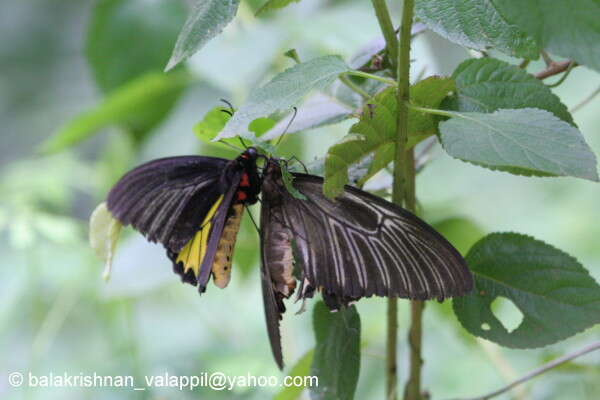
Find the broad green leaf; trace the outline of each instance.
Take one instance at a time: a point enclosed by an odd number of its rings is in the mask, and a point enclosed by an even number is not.
[[[150,1],[144,0],[100,0],[93,11],[86,42],[86,54],[97,84],[104,93],[110,93],[127,83],[150,72],[161,72],[168,59],[179,29],[185,19],[186,6],[179,0]],[[119,123],[138,141],[143,140],[147,134],[163,120],[173,108],[183,91],[183,89],[166,94],[146,107],[133,110],[128,117]]]
[[[467,262],[475,277],[475,290],[472,294],[454,299],[453,303],[454,311],[462,325],[472,334],[511,348],[530,348],[548,345],[567,338],[600,322],[600,287],[575,258],[543,242],[522,234],[510,233],[494,233],[485,237],[474,246],[466,257]],[[493,314],[490,306],[498,296],[506,298],[513,302],[523,315],[522,323],[510,333]]]
[[[569,58],[600,71],[600,0],[545,1],[539,0],[494,0],[494,4],[507,20],[533,36],[540,44],[544,48],[558,55]]]
[[[283,8],[287,6],[293,2],[298,2],[301,0],[267,0],[260,8],[256,13],[256,15],[258,15],[266,11],[268,11]]]
[[[167,72],[178,64],[191,56],[207,43],[210,40],[222,32],[225,26],[229,24],[236,15],[239,4],[239,0],[196,0],[196,3],[189,15],[179,35],[171,56],[165,69]]]
[[[301,357],[288,373],[287,376],[294,377],[298,376],[303,377],[310,376],[310,369],[313,362],[314,354],[314,348],[306,353],[303,357]],[[287,386],[282,389],[274,398],[274,400],[295,400],[299,398],[306,387],[298,386]]]
[[[353,399],[358,379],[360,367],[360,318],[354,306],[341,309],[333,314],[321,300],[315,305],[313,313],[313,322],[316,339],[316,346],[310,375],[318,377],[319,382],[318,386],[310,388],[312,400],[326,399],[349,400]]]
[[[458,66],[452,75],[456,82],[456,94],[448,99],[445,105],[455,111],[480,112],[488,113],[501,109],[537,108],[551,112],[561,119],[572,124],[573,120],[565,105],[560,100],[545,84],[522,69],[503,61],[491,58],[468,59]]]
[[[432,226],[446,238],[462,255],[466,255],[470,248],[480,239],[485,235],[481,227],[478,226],[475,222],[468,218],[464,217],[451,217],[433,223]]]
[[[533,59],[538,58],[539,48],[535,40],[517,27],[499,10],[496,0],[416,0],[416,16],[432,30],[451,41],[464,46],[478,50],[486,50],[491,47],[512,56]],[[523,13],[530,19],[534,19],[535,15]]]
[[[527,108],[515,110],[511,109],[501,110],[489,114],[470,112],[465,113],[451,112],[452,118],[440,124],[441,140],[444,149],[453,157],[485,167],[527,176],[571,176],[598,181],[596,158],[581,134],[576,128],[544,110]]]
[[[139,109],[152,109],[155,103],[161,101],[164,97],[180,91],[190,83],[191,77],[183,71],[169,74],[159,73],[147,74],[128,83],[114,91],[92,110],[81,113],[62,127],[42,145],[42,150],[46,152],[56,152],[72,146],[90,137],[102,128],[125,121]]]
[[[263,86],[252,91],[246,103],[235,113],[233,118],[228,123],[217,139],[227,138],[238,135],[245,136],[250,134],[248,127],[251,121],[261,117],[267,117],[277,112],[288,111],[312,90],[323,89],[335,81],[339,74],[349,70],[349,68],[342,59],[336,56],[324,56],[310,61],[298,64],[277,75],[269,82]]]
[[[107,281],[109,279],[112,262],[122,225],[118,220],[114,218],[108,209],[106,202],[99,204],[90,216],[89,241],[96,254],[101,260],[105,262],[105,268],[103,276]]]
[[[388,88],[371,99],[364,108],[360,121],[351,127],[349,134],[339,143],[331,147],[328,151],[325,164],[325,176],[324,193],[331,198],[340,194],[344,185],[348,183],[348,169],[351,165],[359,162],[367,156],[374,154],[374,158],[367,173],[358,184],[361,185],[383,168],[393,161],[397,136],[396,121],[397,104],[396,99],[396,92],[394,88]],[[425,107],[438,107],[442,100],[455,88],[453,79],[447,78],[432,77],[419,82],[411,87],[411,100],[413,104]],[[412,110],[409,110],[409,135],[407,144],[409,148],[437,132],[437,117]]]

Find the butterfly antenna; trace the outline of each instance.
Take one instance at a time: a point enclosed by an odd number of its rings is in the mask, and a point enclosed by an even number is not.
[[[248,150],[248,146],[245,143],[242,137],[238,137],[238,138],[245,150]]]
[[[277,147],[281,142],[297,115],[298,109],[294,105],[293,110],[293,114],[290,120],[287,125],[282,134],[279,138],[275,145]]]
[[[231,115],[232,116],[235,112],[235,110],[232,104],[228,100],[224,99],[220,99],[220,101],[227,105],[229,108],[229,110],[223,110],[223,112],[225,112]]]
[[[293,156],[288,160],[291,161],[293,160],[298,162],[303,168],[306,174],[309,174],[309,172],[305,164],[299,159],[295,156]],[[287,164],[286,165],[287,167]]]

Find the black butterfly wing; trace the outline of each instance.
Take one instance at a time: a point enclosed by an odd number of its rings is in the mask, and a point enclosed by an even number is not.
[[[322,288],[325,300],[331,308],[336,308],[353,300],[374,295],[400,297],[423,300],[435,298],[440,299],[466,294],[473,288],[473,279],[464,259],[446,239],[422,220],[400,207],[361,190],[347,186],[341,196],[332,201],[322,193],[323,178],[305,174],[294,174],[294,185],[307,199],[298,199],[289,194],[274,173],[273,177],[267,176],[263,185],[263,203],[279,204],[277,212],[271,212],[271,218],[279,220],[291,231],[299,265],[308,284],[313,289]]]
[[[279,368],[283,370],[283,362],[279,324],[285,309],[283,298],[289,297],[295,286],[295,280],[292,275],[293,267],[291,253],[291,231],[281,223],[281,219],[276,214],[280,208],[275,204],[264,200],[261,207],[261,225],[260,229],[261,245],[261,282],[267,330],[274,358]]]
[[[107,202],[108,208],[115,218],[125,225],[131,225],[147,237],[149,241],[160,242],[170,251],[177,252],[194,236],[206,215],[222,193],[219,182],[221,174],[229,160],[219,158],[195,156],[180,156],[153,160],[138,167],[127,173],[110,191]]]

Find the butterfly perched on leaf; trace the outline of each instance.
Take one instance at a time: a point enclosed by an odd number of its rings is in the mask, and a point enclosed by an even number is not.
[[[284,300],[295,294],[296,299],[307,299],[319,291],[330,310],[336,310],[362,298],[375,295],[425,300],[434,298],[439,300],[468,293],[473,288],[473,279],[464,259],[449,242],[425,222],[397,205],[353,187],[346,186],[342,194],[333,200],[323,194],[323,179],[314,175],[287,172],[280,159],[266,157],[251,146],[234,160],[199,156],[170,157],[151,161],[128,172],[110,191],[107,201],[108,210],[122,225],[131,225],[150,241],[162,243],[173,264],[174,271],[186,282],[198,287],[200,293],[205,291],[211,276],[216,286],[223,288],[229,283],[236,237],[244,209],[261,199],[260,237],[261,255],[261,279],[267,327],[274,357],[279,367],[283,367],[279,322],[285,310]],[[292,188],[286,187],[286,176],[293,177]]]

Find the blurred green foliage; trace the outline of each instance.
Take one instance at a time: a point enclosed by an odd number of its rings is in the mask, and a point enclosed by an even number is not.
[[[220,392],[202,388],[192,392],[160,387],[137,392],[114,388],[10,388],[6,378],[10,372],[132,375],[141,383],[144,375],[190,375],[220,371],[228,375],[281,375],[273,364],[264,326],[258,267],[257,234],[247,217],[239,236],[232,282],[225,291],[212,287],[200,298],[194,289],[178,282],[162,249],[126,229],[116,254],[113,277],[107,284],[101,280],[102,266],[87,244],[87,218],[115,181],[130,167],[148,159],[179,154],[198,154],[233,157],[236,152],[198,141],[192,128],[225,97],[238,107],[251,91],[277,72],[295,64],[283,54],[293,46],[303,60],[333,53],[349,60],[356,50],[380,34],[368,2],[304,0],[273,16],[256,19],[253,15],[263,1],[242,2],[237,19],[185,66],[198,81],[166,106],[157,103],[140,111],[152,117],[132,130],[130,124],[105,129],[93,139],[58,155],[40,155],[36,149],[71,118],[98,105],[104,97],[148,71],[162,70],[183,20],[185,2],[60,0],[35,1],[7,0],[0,3],[0,104],[0,238],[0,399],[163,399],[261,399],[279,392],[279,388],[242,388]],[[444,155],[437,149],[433,160],[418,177],[418,197],[428,221],[442,221],[444,233],[465,252],[480,231],[517,231],[538,237],[576,256],[598,281],[600,277],[598,185],[575,179],[527,179],[477,168]],[[431,304],[425,318],[425,386],[435,398],[466,396],[489,390],[564,352],[598,337],[598,326],[548,348],[524,351],[508,350],[467,336],[445,304]],[[361,317],[363,349],[356,398],[383,398],[385,300],[367,298],[356,305]],[[594,399],[600,391],[599,354],[580,359],[576,367],[555,370],[525,386],[525,394],[534,399]],[[415,38],[413,73],[426,69],[426,75],[448,74],[469,54],[430,32]],[[309,162],[342,137],[352,123],[348,122],[287,136],[280,153]],[[285,356],[290,367],[315,345],[310,312],[299,315],[288,314],[282,324]],[[592,90],[589,81],[597,81],[597,74],[579,67],[572,72],[568,83],[552,90],[571,108]],[[573,116],[594,152],[600,153],[600,96]],[[118,11],[119,18],[134,18],[130,24],[107,17],[119,4],[131,7],[142,4],[149,13]],[[400,337],[406,337],[408,307],[401,301]],[[153,8],[173,7],[157,19]],[[466,214],[471,222],[447,222]],[[124,28],[128,39],[118,43],[109,38],[122,38]],[[405,364],[400,364],[400,377],[407,378]],[[151,16],[148,31],[142,15]],[[111,63],[116,60],[129,62],[125,67]],[[97,13],[104,8],[105,23]],[[400,357],[406,357],[406,348],[400,348]],[[155,37],[155,26],[163,33]]]

